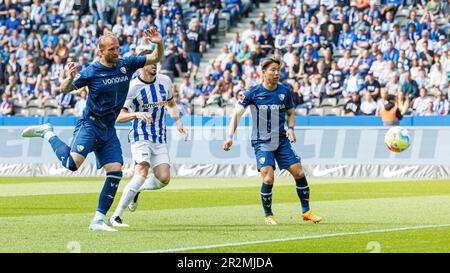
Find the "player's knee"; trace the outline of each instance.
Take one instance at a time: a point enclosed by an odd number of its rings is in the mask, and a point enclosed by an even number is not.
[[[135,174],[136,174],[143,177],[147,177],[149,172],[149,167],[150,167],[148,163],[144,162],[138,164],[136,164],[135,169]]]
[[[167,185],[168,183],[169,185],[170,179],[170,173],[162,173],[164,174],[159,174],[154,176],[162,183]]]
[[[299,168],[301,169],[297,171],[294,178],[296,179],[300,179],[304,177],[305,177],[305,173],[303,169],[304,168]]]
[[[274,183],[274,177],[272,175],[268,174],[264,176],[263,179],[263,183],[271,185]]]

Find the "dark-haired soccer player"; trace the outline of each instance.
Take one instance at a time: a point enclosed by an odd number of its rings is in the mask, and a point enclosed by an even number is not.
[[[52,125],[48,124],[28,127],[22,133],[22,137],[42,137],[49,141],[57,157],[65,168],[75,171],[80,167],[90,152],[95,152],[98,168],[103,167],[107,175],[103,188],[100,194],[98,208],[88,230],[117,231],[104,223],[103,219],[113,203],[122,174],[122,168],[123,162],[121,146],[114,127],[116,119],[122,108],[126,99],[130,81],[134,72],[144,66],[158,63],[164,55],[163,40],[155,26],[144,31],[145,37],[157,45],[157,49],[147,56],[133,56],[120,59],[119,54],[120,45],[117,38],[110,33],[103,35],[99,40],[98,48],[100,55],[99,61],[95,61],[79,73],[76,63],[69,63],[68,77],[64,80],[61,86],[61,92],[66,93],[87,86],[89,90],[86,106],[82,117],[78,122],[73,133],[73,138],[70,146],[66,145],[53,131]]]
[[[300,199],[302,210],[302,216],[303,220],[310,220],[316,223],[321,221],[321,218],[311,211],[309,204],[309,200],[310,192],[303,168],[300,163],[300,159],[296,154],[290,142],[295,143],[296,139],[294,131],[295,119],[291,90],[277,80],[279,80],[282,61],[278,57],[270,56],[261,61],[261,66],[264,77],[263,83],[255,86],[250,89],[241,97],[232,117],[229,127],[229,137],[224,143],[223,147],[225,151],[229,151],[233,143],[233,137],[240,119],[244,112],[247,106],[251,106],[251,112],[253,123],[252,138],[251,142],[255,152],[258,170],[261,174],[263,181],[261,189],[261,195],[262,203],[265,214],[264,224],[276,224],[271,207],[272,203],[272,189],[274,181],[275,162],[280,169],[286,169],[292,174],[296,182],[297,193]],[[285,128],[286,119],[288,127],[287,132]]]

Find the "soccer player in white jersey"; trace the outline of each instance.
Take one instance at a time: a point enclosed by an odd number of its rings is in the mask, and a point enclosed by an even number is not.
[[[157,74],[157,64],[142,68],[139,75],[131,81],[126,101],[117,119],[118,123],[132,122],[128,137],[131,147],[132,157],[135,164],[133,178],[125,187],[118,205],[108,224],[115,227],[127,227],[128,225],[123,223],[121,218],[125,208],[129,206],[131,211],[135,210],[137,206],[136,196],[140,191],[160,189],[168,185],[170,178],[170,163],[167,146],[166,111],[177,125],[178,131],[187,139],[188,133],[181,121],[179,111],[176,104],[173,99],[172,88],[172,82],[168,76],[161,74]],[[144,51],[138,55],[145,55],[149,51]],[[153,170],[153,174],[149,174],[150,166]],[[128,205],[133,202],[133,206]]]

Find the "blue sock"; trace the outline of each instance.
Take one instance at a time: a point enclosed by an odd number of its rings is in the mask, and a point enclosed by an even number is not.
[[[78,168],[75,162],[70,154],[71,148],[67,145],[61,140],[56,136],[54,136],[49,139],[49,142],[57,157],[60,161],[64,167],[72,171],[76,171]]]
[[[309,203],[310,190],[307,182],[306,177],[302,177],[304,178],[297,179],[296,182],[296,190],[301,202],[302,210],[303,213],[309,210],[310,210]]]
[[[122,171],[113,171],[107,173],[107,177],[105,181],[104,185],[99,197],[99,201],[97,211],[105,215],[106,215],[108,211],[113,203],[118,187],[120,181],[122,177]]]
[[[271,210],[272,200],[272,191],[273,185],[271,185],[263,183],[261,189],[261,198],[263,207],[265,214],[266,217],[269,216],[273,215],[272,208]]]

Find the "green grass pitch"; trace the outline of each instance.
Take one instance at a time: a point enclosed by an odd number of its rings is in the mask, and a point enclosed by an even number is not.
[[[134,213],[126,211],[122,219],[131,226],[114,233],[88,232],[88,225],[97,207],[98,194],[103,184],[103,178],[51,178],[45,177],[33,178],[1,177],[0,182],[0,252],[209,252],[349,252],[353,253],[382,252],[450,252],[450,180],[412,181],[361,180],[353,179],[310,179],[312,209],[324,218],[322,223],[316,224],[300,221],[300,207],[293,180],[286,178],[277,178],[273,192],[273,209],[279,225],[273,226],[262,225],[263,215],[259,193],[261,183],[259,178],[174,178],[169,186],[159,191],[148,191],[141,194],[138,210]],[[123,179],[113,207],[117,205],[122,189],[130,179]]]

